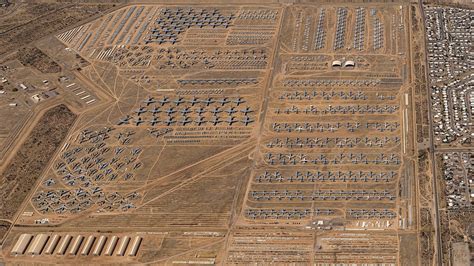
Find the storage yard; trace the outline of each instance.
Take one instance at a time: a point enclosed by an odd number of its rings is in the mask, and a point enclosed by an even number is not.
[[[62,106],[71,114],[60,133],[54,133],[55,126],[43,136],[57,137],[53,145],[30,154],[46,156],[41,168],[30,169],[39,176],[10,178],[9,187],[22,188],[21,200],[2,208],[4,221],[1,260],[8,263],[125,264],[208,264],[231,265],[265,264],[340,265],[427,265],[450,261],[450,254],[466,254],[466,245],[472,244],[468,229],[472,221],[473,173],[472,126],[473,106],[471,45],[473,36],[467,19],[473,10],[422,5],[405,1],[348,2],[308,4],[283,4],[275,2],[264,4],[165,4],[149,3],[84,5],[106,11],[94,13],[82,22],[59,28],[5,58],[0,73],[4,93],[0,95],[0,115],[7,118],[12,109],[21,111],[25,120],[5,119],[11,127],[0,128],[2,155],[6,162],[0,162],[0,176],[4,179],[36,166],[24,152],[32,141],[40,147],[47,141],[34,135],[42,121],[34,118],[39,114],[47,114]],[[4,12],[19,12],[23,5],[14,4]],[[10,169],[27,161],[21,172]]]

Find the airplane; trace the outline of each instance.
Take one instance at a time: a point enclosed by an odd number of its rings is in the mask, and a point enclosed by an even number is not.
[[[185,108],[180,110],[179,112],[184,115],[186,115],[192,112],[191,111],[190,109],[189,111],[189,107],[187,107]]]
[[[247,115],[249,113],[253,112],[250,107],[246,107],[246,108],[240,111],[241,112],[245,115]]]
[[[161,112],[161,110],[159,108],[155,107],[149,111],[154,115]]]
[[[205,106],[208,106],[213,103],[216,102],[210,97],[208,98],[206,98],[208,99],[201,101],[207,105]]]
[[[230,125],[232,125],[234,123],[238,122],[237,119],[236,121],[234,116],[232,116],[228,118],[225,122],[226,122]]]
[[[64,212],[64,210],[65,212],[67,208],[66,207],[63,203],[61,206],[60,206],[56,209],[55,210],[56,212],[60,214]]]
[[[284,179],[279,172],[276,172],[275,175],[276,176],[275,180],[281,183],[281,181],[282,183]]]
[[[141,117],[137,117],[139,118],[135,120],[135,126],[139,126],[141,123],[145,122]]]
[[[231,107],[228,109],[224,111],[226,112],[230,115],[231,115],[237,112],[235,109],[235,107]]]
[[[46,186],[50,186],[55,184],[55,181],[51,178],[47,180],[44,182],[45,187]]]
[[[163,97],[163,99],[158,101],[160,103],[161,103],[162,106],[166,104],[167,103],[169,103],[169,98],[167,97]]]
[[[176,112],[177,111],[173,109],[175,108],[169,108],[164,112],[167,113],[169,115],[170,115]]]
[[[149,121],[151,126],[154,126],[160,122],[160,120],[158,118],[154,117]]]
[[[149,39],[145,40],[145,44],[152,43],[156,43],[161,44],[166,42],[167,41],[162,38],[160,38],[161,36],[161,34],[151,34],[149,37]]]
[[[223,99],[216,101],[222,105],[220,106],[223,106],[228,103],[230,102],[227,97],[223,98]]]
[[[242,120],[241,121],[246,127],[248,124],[253,122],[253,120],[251,120],[248,116],[244,116],[246,117]]]
[[[206,122],[208,121],[204,120],[204,118],[200,116],[199,118],[198,116],[198,119],[194,121],[199,127],[202,123],[203,124],[208,123]]]
[[[166,120],[162,122],[167,126],[169,126],[177,122],[172,119],[174,118],[169,118]]]
[[[220,123],[223,122],[218,118],[220,117],[215,117],[214,115],[213,120],[209,121],[210,122],[215,126]]]
[[[157,44],[162,44],[166,42],[167,41],[162,38],[159,38],[154,41],[155,42],[159,43]]]
[[[182,103],[184,103],[184,101],[182,97],[179,97],[178,99],[174,101],[175,105],[177,106],[181,104]]]
[[[132,118],[128,115],[126,117],[122,118],[121,117],[118,123],[118,125],[127,124],[129,124],[129,120]]]
[[[200,115],[203,113],[204,113],[207,111],[203,108],[201,107],[197,109],[196,108],[195,112]]]
[[[209,111],[215,116],[219,113],[222,112],[219,108],[215,108]]]
[[[233,101],[237,106],[239,105],[241,105],[239,104],[246,102],[242,99],[244,98],[238,97]]]
[[[146,112],[146,108],[145,107],[141,107],[137,109],[134,111],[139,117],[142,113],[145,113]]]
[[[128,199],[135,199],[139,197],[139,194],[137,192],[133,192],[129,194],[125,197]]]
[[[193,97],[193,99],[192,99],[189,101],[188,101],[191,105],[192,106],[196,105],[195,104],[200,102],[198,98],[197,97]]]
[[[152,102],[153,103],[157,102],[152,98],[154,97],[147,96],[149,97],[145,100],[144,99],[144,103],[147,105],[145,106],[149,106]]]
[[[185,116],[177,123],[179,123],[183,126],[185,126],[187,124],[193,122],[189,119],[190,118]]]

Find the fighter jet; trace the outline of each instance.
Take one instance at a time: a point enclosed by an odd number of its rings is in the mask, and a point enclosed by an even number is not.
[[[252,120],[247,116],[245,116],[243,120],[240,121],[246,126],[250,123],[255,122]]]
[[[207,111],[203,108],[201,107],[195,110],[195,112],[199,115],[200,115],[206,112]]]
[[[137,117],[139,118],[135,120],[135,126],[139,126],[140,124],[145,122],[141,117]]]
[[[118,125],[127,124],[129,124],[129,120],[132,118],[128,115],[126,117],[122,118],[119,119]]]
[[[201,101],[207,105],[205,106],[208,106],[213,103],[216,102],[210,97],[206,98],[208,99]]]
[[[148,96],[148,97],[145,101],[144,99],[144,104],[145,102],[146,106],[148,106],[152,103],[154,103],[157,101],[153,99],[153,97]]]
[[[235,109],[235,107],[231,107],[228,109],[224,111],[226,112],[230,115],[231,115],[237,112]]]
[[[220,106],[223,106],[231,101],[226,97],[223,98],[223,99],[216,101],[222,105]]]
[[[151,126],[154,126],[160,122],[160,120],[158,118],[154,117],[149,121]]]
[[[145,113],[146,112],[146,108],[145,107],[141,107],[137,109],[134,111],[139,117],[142,113]]]
[[[177,106],[181,104],[182,103],[184,103],[184,101],[182,97],[180,97],[174,101],[175,105]]]
[[[215,126],[220,123],[223,122],[219,117],[214,116],[212,120],[208,121],[210,122]]]
[[[161,103],[162,106],[168,103],[169,103],[169,98],[165,96],[165,97],[162,98],[164,99],[157,101],[160,103]]]
[[[167,108],[169,109],[165,110],[165,114],[166,112],[169,116],[170,115],[176,112],[177,111],[173,109],[175,108]]]
[[[246,101],[242,99],[244,98],[238,97],[233,101],[238,107],[239,104],[240,106],[240,104],[245,102]]]
[[[215,108],[209,111],[215,116],[219,113],[223,111],[218,108]]]
[[[188,115],[186,114],[191,113],[191,111],[189,107],[187,107],[182,109],[181,108],[180,112],[183,116]]]
[[[250,107],[246,107],[246,108],[240,111],[241,112],[246,116],[247,114],[253,112],[253,111]]]
[[[50,186],[55,184],[55,182],[51,177],[50,179],[46,180],[43,184],[46,186]]]
[[[154,41],[155,42],[159,43],[157,44],[162,44],[166,42],[167,41],[162,38],[159,38]]]
[[[174,121],[172,117],[170,117],[166,120],[162,122],[167,126],[169,126],[177,122],[175,121]]]
[[[191,105],[192,106],[193,106],[198,103],[200,102],[198,98],[196,97],[192,97],[194,98],[188,101]]]
[[[232,116],[228,118],[225,122],[226,122],[230,125],[232,125],[234,123],[238,122],[237,119],[236,121],[234,116]]]
[[[159,108],[155,107],[149,111],[154,115],[161,112],[161,110]]]
[[[191,118],[185,116],[185,117],[182,118],[178,123],[182,125],[183,126],[185,126],[187,124],[192,122],[193,121],[189,119]]]
[[[199,116],[194,122],[199,126],[202,124],[203,124],[207,123],[206,119],[205,121],[203,117]]]

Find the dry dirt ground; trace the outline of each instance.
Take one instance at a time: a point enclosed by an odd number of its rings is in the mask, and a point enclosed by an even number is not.
[[[37,123],[10,163],[5,169],[2,174],[0,193],[2,200],[0,207],[2,220],[12,221],[16,212],[24,201],[47,166],[50,159],[55,153],[66,136],[76,117],[65,105],[60,105],[47,111]]]

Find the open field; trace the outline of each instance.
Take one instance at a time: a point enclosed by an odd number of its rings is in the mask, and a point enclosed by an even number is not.
[[[83,4],[38,4],[52,15],[39,18],[38,25],[48,24],[67,13],[71,21],[49,27],[31,36],[31,43],[5,58],[0,78],[4,78],[5,95],[0,95],[0,102],[9,108],[0,109],[0,117],[15,109],[31,119],[6,121],[17,128],[3,129],[4,160],[2,177],[12,204],[1,207],[7,224],[0,258],[7,263],[126,264],[148,264],[159,265],[192,264],[245,265],[251,264],[352,265],[437,265],[450,246],[441,242],[450,232],[455,254],[466,254],[466,245],[459,244],[469,235],[464,230],[470,219],[461,219],[452,212],[440,213],[450,203],[440,191],[451,191],[454,186],[444,186],[437,168],[461,176],[469,175],[470,152],[463,150],[442,153],[432,149],[444,135],[434,135],[431,107],[424,35],[424,18],[418,3],[377,1],[366,3],[345,1],[314,3],[161,4],[136,3],[122,6]],[[31,25],[14,20],[14,14],[25,14],[25,21],[39,16],[31,8],[16,4],[5,11],[9,14],[0,30],[28,35]],[[63,107],[63,116],[46,121],[33,119],[40,112],[58,104],[44,115]],[[469,198],[468,190],[460,185],[469,179],[456,177],[456,189]],[[445,160],[453,158],[463,163],[461,170]],[[13,49],[16,39],[8,39],[6,49]],[[42,140],[36,136],[38,130],[44,131]],[[450,217],[458,217],[456,224],[448,221]],[[468,204],[467,200],[456,200],[456,204]],[[23,135],[34,126],[31,135]],[[40,143],[33,150],[30,143]]]
[[[33,189],[36,182],[61,143],[66,136],[75,119],[75,115],[62,104],[47,111],[39,121],[19,150],[11,162],[2,173],[2,178],[1,195],[3,199],[1,207],[1,219],[12,220],[15,214],[30,192]]]
[[[104,11],[113,6],[109,5],[91,5],[51,4],[35,4],[17,3],[12,7],[10,12],[3,16],[0,23],[0,37],[0,56],[18,49],[18,45],[23,46],[57,31],[71,26],[86,18]]]

